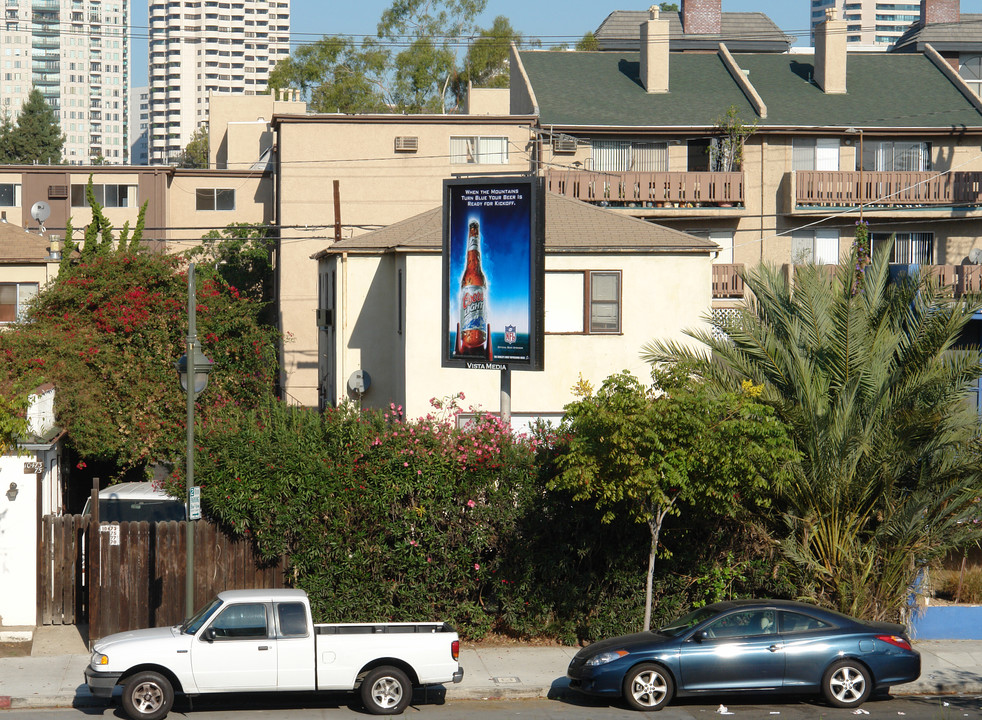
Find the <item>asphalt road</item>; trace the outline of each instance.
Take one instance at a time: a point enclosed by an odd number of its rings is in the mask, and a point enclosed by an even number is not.
[[[494,720],[508,718],[527,720],[680,720],[844,720],[851,718],[922,720],[982,720],[982,697],[911,697],[879,699],[867,702],[861,709],[867,714],[832,708],[810,698],[790,699],[782,703],[757,704],[749,698],[718,698],[713,702],[680,700],[655,715],[638,713],[616,705],[612,706],[584,699],[552,700],[457,701],[441,704],[440,698],[419,699],[401,717],[407,720]],[[180,699],[169,717],[196,720],[264,720],[271,718],[286,720],[348,720],[371,717],[353,703],[350,695],[302,695],[278,696],[275,701],[268,696],[217,696],[196,699],[190,707]],[[1,711],[0,720],[66,720],[97,717],[108,720],[125,717],[118,705],[96,708]]]

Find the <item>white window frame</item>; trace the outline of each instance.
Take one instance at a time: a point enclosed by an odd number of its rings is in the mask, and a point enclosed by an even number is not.
[[[602,270],[600,271],[590,271],[587,276],[589,283],[588,295],[589,299],[589,334],[620,334],[622,322],[622,274],[620,270]],[[614,292],[615,298],[598,297],[598,290],[603,291],[605,283],[597,282],[606,276],[616,278],[616,287]],[[614,320],[611,327],[603,327],[612,323],[605,323],[598,315],[598,311],[604,308],[612,308]]]
[[[545,334],[620,334],[622,330],[622,302],[623,274],[621,270],[563,270],[545,272]],[[613,298],[597,296],[605,289],[604,277],[616,277],[616,285]],[[614,320],[604,323],[597,312],[605,308],[613,310],[606,314]]]
[[[644,141],[610,140],[593,139],[591,143],[591,157],[588,169],[599,172],[664,172],[668,170],[668,142]]]
[[[93,191],[96,202],[106,208],[131,208],[138,207],[137,197],[138,186],[134,184],[108,183],[93,183]],[[85,194],[86,184],[73,183],[70,187],[70,197],[71,207],[89,207]],[[121,203],[120,195],[124,196]]]
[[[709,231],[708,239],[720,246],[720,250],[714,259],[712,260],[713,264],[732,264],[735,262],[734,257],[734,232],[729,229],[724,231]]]
[[[894,241],[889,262],[895,264],[918,265],[933,265],[935,238],[934,232],[902,232],[900,233],[873,233],[871,239],[871,250],[875,252],[878,243],[888,242],[890,238],[894,236]]]
[[[12,199],[12,203],[5,203],[0,195],[0,207],[21,207],[21,189],[22,187],[20,183],[0,183],[0,189],[5,187],[10,188],[10,192]]]
[[[450,136],[450,164],[481,164],[502,165],[508,163],[508,136]]]
[[[838,138],[823,138],[793,137],[792,142],[792,171],[839,171],[839,157],[840,143]]]
[[[805,264],[832,265],[839,265],[840,255],[840,235],[838,229],[820,229],[795,231],[792,233],[791,254],[791,263],[797,265]]]
[[[959,74],[962,79],[976,95],[982,97],[982,54],[962,53],[959,58]]]
[[[196,207],[196,211],[212,211],[223,212],[235,210],[235,190],[231,188],[196,188],[195,193]],[[229,194],[223,197],[231,197],[231,206],[227,206],[219,207],[219,200],[220,194]]]
[[[28,302],[38,295],[39,287],[39,283],[0,283],[0,299],[10,296],[12,290],[13,301],[12,306],[14,311],[12,319],[0,319],[0,324],[9,324],[20,321],[23,317],[26,306]],[[9,299],[2,307],[11,307]],[[0,318],[5,317],[0,313]]]

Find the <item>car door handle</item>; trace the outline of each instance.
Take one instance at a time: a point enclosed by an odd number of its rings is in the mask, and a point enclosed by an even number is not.
[[[260,651],[267,651],[270,649],[269,646],[259,646],[258,649]]]
[[[773,644],[768,647],[769,652],[776,652],[782,649],[782,645],[777,644]]]

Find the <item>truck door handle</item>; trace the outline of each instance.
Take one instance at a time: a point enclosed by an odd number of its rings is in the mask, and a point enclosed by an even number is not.
[[[260,651],[267,651],[269,650],[269,646],[259,646],[258,649]]]
[[[770,646],[769,645],[768,650],[772,652],[776,652],[782,649],[782,645],[774,644]]]

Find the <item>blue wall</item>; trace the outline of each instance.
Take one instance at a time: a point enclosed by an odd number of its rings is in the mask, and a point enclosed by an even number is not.
[[[917,608],[910,623],[911,627],[912,639],[921,640],[956,639],[961,640],[982,640],[982,606],[960,606],[930,606]]]

